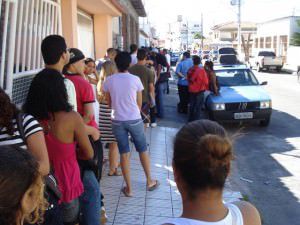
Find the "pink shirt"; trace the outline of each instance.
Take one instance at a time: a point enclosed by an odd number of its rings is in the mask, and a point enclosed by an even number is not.
[[[137,103],[137,93],[143,91],[144,87],[139,77],[136,76],[129,73],[119,73],[108,77],[104,83],[103,88],[104,92],[108,92],[111,96],[112,112],[112,120],[119,121],[128,121],[141,119],[141,115],[140,110]]]
[[[67,203],[79,197],[83,192],[83,186],[80,175],[80,171],[76,156],[76,143],[63,143],[59,140],[50,132],[45,135],[45,139],[47,147],[50,163],[54,171],[54,174],[57,180],[59,188],[62,194],[62,197],[59,202],[63,202]]]
[[[77,110],[81,115],[82,117],[84,114],[84,104],[93,103],[95,102],[95,97],[94,93],[93,88],[90,83],[86,80],[80,75],[76,74],[66,74],[65,77],[72,81],[75,87],[76,92],[77,106]],[[87,125],[94,127],[98,129],[98,128],[97,124],[95,120],[95,116],[94,116],[91,119],[91,120]],[[94,112],[94,114],[95,115],[95,113],[99,113],[98,112]]]

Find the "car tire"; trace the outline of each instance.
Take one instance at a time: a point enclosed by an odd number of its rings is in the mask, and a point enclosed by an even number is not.
[[[281,72],[282,67],[277,67],[276,70],[277,72]]]
[[[270,118],[266,118],[265,120],[261,120],[260,122],[260,126],[265,127],[267,127],[270,123]]]

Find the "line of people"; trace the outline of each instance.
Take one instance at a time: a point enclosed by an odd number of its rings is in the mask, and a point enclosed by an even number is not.
[[[180,100],[177,106],[178,113],[188,114],[188,121],[190,122],[201,118],[201,111],[205,102],[205,97],[207,96],[207,92],[212,93],[215,95],[219,95],[219,90],[217,78],[213,68],[214,64],[210,61],[206,61],[203,68],[200,56],[195,55],[191,58],[190,52],[183,52],[183,58],[178,64],[176,68],[176,74],[178,77],[178,91]]]
[[[124,176],[126,185],[122,190],[125,196],[130,197],[134,195],[130,180],[130,156],[129,135],[139,153],[141,162],[145,172],[148,192],[157,189],[160,183],[151,177],[150,160],[147,150],[147,144],[144,129],[150,123],[152,128],[156,126],[156,99],[160,100],[154,90],[157,83],[162,65],[156,60],[158,53],[154,51],[150,53],[144,49],[136,49],[137,61],[134,61],[134,53],[120,52],[112,48],[108,49],[105,59],[97,63],[92,58],[86,58],[80,50],[75,48],[68,48],[64,38],[58,35],[51,35],[42,40],[41,51],[46,67],[35,76],[30,86],[26,100],[21,111],[12,103],[4,91],[0,88],[1,118],[1,127],[0,146],[19,146],[30,151],[37,160],[40,172],[46,185],[45,192],[48,204],[45,214],[44,224],[79,224],[93,225],[100,224],[100,217],[105,223],[104,198],[100,191],[103,162],[103,144],[107,144],[109,148],[109,168],[108,176]],[[118,171],[119,163],[118,149],[120,154],[120,162],[122,174]],[[132,45],[130,49],[135,49],[137,45]]]

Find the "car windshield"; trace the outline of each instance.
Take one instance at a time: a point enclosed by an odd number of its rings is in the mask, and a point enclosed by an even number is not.
[[[222,48],[220,49],[219,50],[219,54],[237,54],[234,48]]]
[[[179,53],[172,53],[172,56],[177,57],[179,57]]]
[[[266,56],[275,57],[276,56],[274,52],[264,51],[260,52],[259,52],[258,56]]]
[[[259,85],[259,83],[254,74],[248,69],[229,69],[227,70],[219,70],[215,71],[219,85],[222,87],[222,86],[226,87],[233,86],[254,86]]]

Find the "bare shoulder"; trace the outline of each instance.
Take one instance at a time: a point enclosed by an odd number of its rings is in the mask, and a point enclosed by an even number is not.
[[[256,207],[250,203],[245,201],[240,201],[238,202],[234,202],[233,204],[237,206],[239,206],[238,207],[242,213],[244,222],[244,225],[261,225],[261,220],[260,215]]]

